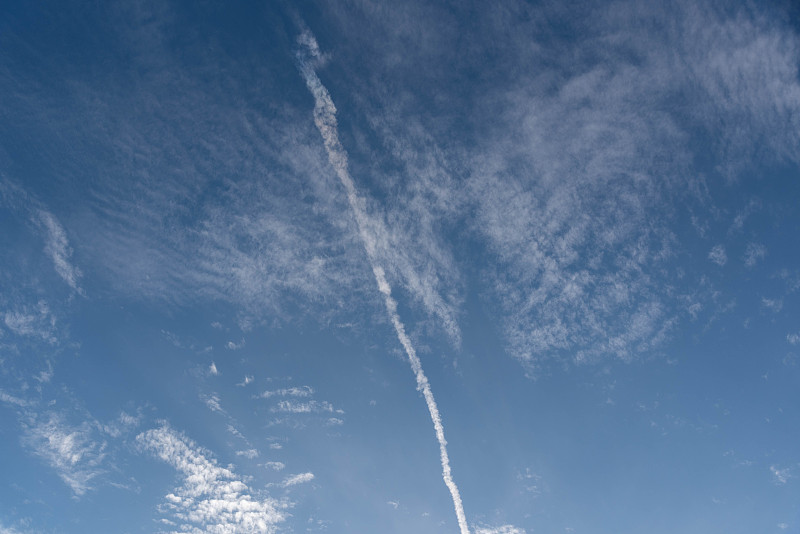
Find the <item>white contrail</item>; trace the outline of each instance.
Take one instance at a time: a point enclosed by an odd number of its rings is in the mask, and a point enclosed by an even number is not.
[[[391,294],[391,288],[386,278],[384,270],[378,263],[375,238],[370,231],[370,224],[364,201],[357,193],[348,169],[347,154],[339,139],[337,129],[336,108],[327,90],[321,82],[314,68],[314,63],[321,59],[319,48],[314,36],[306,29],[298,38],[298,43],[305,48],[298,52],[298,66],[305,81],[315,100],[314,117],[315,123],[322,136],[329,160],[346,191],[348,200],[379,289],[384,297],[386,308],[399,340],[407,355],[416,379],[418,390],[422,392],[432,420],[439,445],[443,479],[452,497],[461,534],[469,534],[468,527],[459,490],[452,477],[441,417],[428,381],[422,368],[421,363],[400,319],[397,309],[397,303]]]

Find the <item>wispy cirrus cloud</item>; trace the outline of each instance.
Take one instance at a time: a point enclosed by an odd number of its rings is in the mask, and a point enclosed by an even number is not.
[[[45,300],[40,300],[33,306],[25,306],[24,308],[6,312],[3,317],[3,321],[5,325],[10,331],[19,336],[37,338],[52,345],[58,343],[58,338],[56,334],[56,318],[51,312],[49,304]]]
[[[80,270],[71,263],[71,257],[72,253],[65,230],[52,214],[44,210],[39,210],[38,215],[39,220],[46,230],[46,242],[45,251],[51,258],[56,271],[67,284],[74,290],[79,293],[83,292],[79,285],[79,281],[82,275]]]
[[[314,391],[312,387],[308,386],[284,388],[275,390],[267,390],[255,396],[255,397],[260,398],[283,397],[287,396],[292,397],[309,397],[313,395]]]
[[[222,51],[201,53],[195,68],[187,68],[177,51],[169,45],[170,9],[157,9],[145,23],[138,14],[120,15],[126,8],[114,7],[111,14],[86,13],[110,33],[132,63],[147,69],[153,75],[141,78],[142,88],[132,91],[119,81],[127,76],[124,69],[112,68],[88,84],[83,72],[76,72],[72,91],[50,95],[48,89],[21,92],[11,79],[6,62],[0,60],[0,87],[10,90],[7,120],[45,131],[53,121],[69,125],[81,150],[57,137],[43,163],[64,171],[52,180],[53,191],[68,187],[83,200],[66,206],[72,216],[66,228],[50,210],[32,209],[29,217],[45,236],[45,251],[58,274],[74,291],[81,291],[81,271],[90,270],[98,292],[117,291],[125,295],[177,305],[209,298],[232,304],[259,319],[278,320],[291,307],[292,317],[325,319],[337,312],[353,313],[334,304],[344,295],[357,299],[361,280],[370,274],[351,249],[351,228],[340,220],[343,194],[335,192],[321,170],[326,160],[309,120],[300,120],[291,104],[278,106],[270,97],[253,91],[251,81],[236,78],[240,96],[233,97],[229,85],[234,80],[209,80],[205,74],[221,62],[248,62],[244,58],[221,57]],[[259,61],[254,74],[262,90],[286,59]],[[44,55],[40,67],[57,78],[64,73]],[[25,71],[20,85],[40,86],[42,80]],[[73,260],[72,249],[81,252],[81,270]]]
[[[79,294],[83,294],[83,290],[79,284],[82,274],[81,270],[74,264],[72,257],[73,250],[70,245],[66,230],[56,216],[35,196],[26,191],[23,187],[15,183],[0,173],[0,209],[7,209],[18,217],[25,219],[30,228],[34,229],[38,236],[43,242],[43,251],[47,256],[58,276],[74,291]]]
[[[6,403],[20,407],[24,407],[28,406],[32,403],[27,400],[14,395],[12,395],[0,389],[0,402]]]
[[[462,13],[420,3],[376,7],[365,1],[353,4],[358,16],[328,10],[346,33],[356,21],[370,20],[338,53],[344,56],[369,43],[376,56],[369,58],[370,78],[351,67],[346,83],[353,87],[373,129],[363,135],[375,144],[362,143],[372,154],[391,153],[384,161],[418,172],[389,172],[387,179],[404,208],[417,192],[426,191],[426,202],[414,219],[435,221],[429,234],[418,234],[428,255],[454,236],[477,240],[486,247],[479,283],[504,334],[509,352],[534,369],[550,359],[588,361],[611,356],[626,360],[656,351],[685,316],[681,303],[689,297],[711,314],[714,304],[685,293],[686,284],[699,284],[703,276],[687,252],[716,245],[706,241],[709,221],[716,217],[715,195],[722,182],[744,179],[747,167],[799,161],[800,145],[796,125],[800,110],[800,90],[797,77],[800,40],[777,11],[680,0],[666,7],[623,1],[588,6],[580,15],[551,4],[533,6],[516,0],[466,17],[476,26],[463,27]],[[686,242],[681,227],[690,221],[702,231],[697,242]],[[474,57],[465,48],[492,56],[475,78]],[[446,279],[449,264],[430,261],[427,266]],[[744,260],[750,267],[763,256],[752,247]],[[437,206],[438,200],[455,207],[455,214]],[[745,213],[757,209],[758,199],[749,200]],[[467,46],[460,37],[467,29],[473,37]],[[399,82],[415,72],[413,87]],[[443,80],[446,75],[447,96],[438,92]],[[713,264],[699,268],[713,274]],[[345,82],[330,80],[340,90]]]
[[[6,526],[0,523],[0,534],[25,534],[30,531],[23,530],[19,530],[13,527]]]
[[[70,488],[77,497],[94,488],[94,480],[108,470],[104,465],[107,453],[107,444],[99,434],[96,424],[90,421],[85,421],[77,425],[69,423],[57,412],[47,412],[36,415],[30,413],[23,422],[24,430],[21,440],[22,444],[47,463]]]
[[[286,519],[287,503],[253,491],[242,478],[228,468],[220,467],[210,453],[182,434],[165,425],[139,434],[136,439],[140,446],[174,468],[183,478],[183,484],[167,495],[161,511],[182,525],[181,532],[220,532],[269,533],[278,531],[278,525]]]

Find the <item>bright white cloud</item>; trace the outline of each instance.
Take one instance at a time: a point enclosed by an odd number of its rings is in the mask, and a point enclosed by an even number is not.
[[[266,534],[278,531],[278,525],[287,518],[286,509],[288,504],[269,497],[255,494],[242,479],[229,469],[220,467],[210,454],[184,435],[165,425],[137,435],[137,441],[143,449],[153,454],[174,468],[183,478],[183,484],[172,492],[166,495],[162,510],[178,523],[182,524],[181,531],[196,533],[259,533]]]

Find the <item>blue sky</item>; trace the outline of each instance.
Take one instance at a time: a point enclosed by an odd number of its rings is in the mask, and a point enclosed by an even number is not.
[[[0,499],[0,534],[115,532],[244,533],[312,532],[525,533],[800,533],[800,254],[796,245],[800,227],[800,17],[792,2],[584,2],[313,2],[141,2],[9,2],[0,7]]]

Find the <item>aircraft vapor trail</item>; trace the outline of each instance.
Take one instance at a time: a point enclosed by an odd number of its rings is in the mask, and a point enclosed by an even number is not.
[[[322,58],[315,38],[308,30],[304,30],[298,38],[298,42],[303,48],[297,53],[298,67],[315,101],[314,116],[315,123],[322,136],[329,161],[345,189],[350,207],[356,220],[357,226],[380,292],[384,297],[386,308],[399,340],[406,353],[417,383],[417,389],[422,393],[432,420],[439,445],[443,480],[451,495],[461,534],[470,534],[460,494],[452,476],[441,417],[430,386],[419,359],[397,311],[397,303],[391,294],[391,289],[383,269],[379,264],[375,237],[370,231],[371,224],[367,214],[364,199],[358,196],[353,180],[349,173],[347,154],[338,137],[336,113],[336,108],[327,90],[318,77],[313,65]]]

